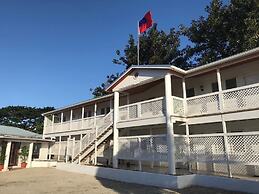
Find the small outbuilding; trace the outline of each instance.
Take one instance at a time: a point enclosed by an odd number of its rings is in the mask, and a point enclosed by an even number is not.
[[[0,125],[0,152],[1,156],[0,161],[0,165],[3,166],[2,171],[6,171],[15,168],[21,167],[22,160],[19,156],[22,148],[28,152],[26,159],[27,164],[26,168],[33,167],[33,162],[36,161],[36,166],[40,166],[39,162],[45,161],[46,163],[48,157],[49,147],[53,140],[43,139],[42,135],[35,133],[16,127]]]

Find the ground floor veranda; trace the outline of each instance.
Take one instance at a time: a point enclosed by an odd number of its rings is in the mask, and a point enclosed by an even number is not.
[[[245,177],[256,178],[259,174],[259,119],[252,119],[230,122],[226,122],[226,132],[222,129],[223,127],[221,122],[191,125],[188,126],[188,131],[186,131],[186,123],[180,122],[174,123],[174,146],[173,151],[176,170],[176,175],[197,173],[219,175],[234,177]],[[118,141],[119,149],[117,157],[120,169],[134,170],[148,172],[152,172],[168,174],[168,145],[165,125],[157,125],[155,126],[149,126],[121,129],[120,128]],[[94,164],[93,160],[97,160],[96,165],[107,166],[112,167],[113,149],[113,140],[111,136],[110,140],[98,147],[96,151],[89,154],[89,158],[80,164]],[[75,138],[63,138],[67,141],[57,141],[53,146],[50,154],[52,159],[63,161],[67,158],[72,157]],[[95,159],[95,154],[98,156]]]
[[[28,152],[26,158],[24,162],[27,163],[26,168],[34,167],[35,163],[34,161],[47,159],[47,155],[49,147],[49,140],[24,138],[10,137],[7,138],[0,138],[0,154],[4,156],[3,159],[3,167],[2,171],[7,171],[11,169],[21,168],[21,163],[23,162],[20,156],[21,150],[24,146],[26,148]],[[38,165],[37,162],[36,165]]]

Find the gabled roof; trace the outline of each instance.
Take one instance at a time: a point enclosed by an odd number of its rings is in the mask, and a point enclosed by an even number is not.
[[[195,75],[202,74],[202,73],[214,70],[217,68],[234,65],[242,62],[251,60],[257,58],[259,58],[259,47],[257,47],[257,48],[237,54],[208,64],[201,66],[188,70],[187,71],[172,65],[166,64],[168,65],[142,65],[138,66],[134,65],[132,66],[128,69],[117,79],[109,86],[105,90],[111,92],[114,87],[115,87],[122,81],[132,72],[136,69],[149,69],[166,70],[170,70],[172,74],[174,73],[178,75],[182,75],[184,77],[190,77]],[[111,97],[114,94],[110,94],[105,96],[88,100],[78,103],[74,104],[64,107],[42,114],[43,116],[49,114],[73,107],[85,104],[90,103],[103,99]]]
[[[180,68],[170,65],[165,65],[159,64],[161,65],[140,65],[138,66],[134,65],[132,66],[128,69],[117,79],[109,86],[106,89],[106,91],[113,91],[111,90],[115,87],[122,81],[133,71],[136,69],[148,69],[165,70],[172,70],[177,73],[184,74],[186,71]]]
[[[8,126],[0,125],[0,136],[11,137],[16,137],[29,138],[33,138],[42,139],[42,135],[28,131],[17,127]]]
[[[95,98],[94,98],[87,100],[77,103],[76,103],[66,106],[50,111],[42,114],[42,116],[44,116],[48,114],[55,113],[65,109],[68,109],[73,107],[80,106],[85,104],[92,103],[98,101],[103,100],[107,98],[111,98],[113,95],[114,94],[110,94],[103,96]]]
[[[209,71],[219,67],[220,66],[228,66],[236,64],[236,63],[244,61],[249,59],[258,58],[259,56],[259,47],[256,48],[248,51],[247,51],[228,57],[205,65],[196,67],[187,71],[172,65],[143,65],[137,66],[133,65],[126,71],[106,89],[106,91],[110,91],[126,78],[126,76],[136,69],[167,69],[178,74],[182,74],[184,76],[190,76],[194,74],[199,74],[204,72],[205,71]]]

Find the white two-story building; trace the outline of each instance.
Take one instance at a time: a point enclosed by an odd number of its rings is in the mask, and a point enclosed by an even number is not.
[[[54,160],[86,164],[110,166],[114,168],[118,168],[174,174],[180,174],[188,172],[219,174],[231,176],[255,176],[259,174],[259,47],[215,62],[186,71],[170,65],[152,65],[132,66],[111,85],[107,89],[111,94],[64,107],[44,114],[44,138],[52,138],[56,143],[50,146],[48,157]]]

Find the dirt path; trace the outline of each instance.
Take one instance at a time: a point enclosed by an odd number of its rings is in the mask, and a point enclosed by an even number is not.
[[[171,193],[175,194],[179,193],[186,194],[226,194],[237,193],[235,192],[229,192],[225,191],[198,187],[194,187],[176,191],[154,187],[145,186],[141,185],[124,183],[105,179],[101,179],[86,175],[79,174],[66,172],[50,168],[34,168],[30,169],[18,170],[2,173],[0,173],[0,193],[3,194],[81,194],[79,193],[88,194],[112,194],[116,193],[125,194],[146,194],[144,193],[153,194],[164,194]]]

